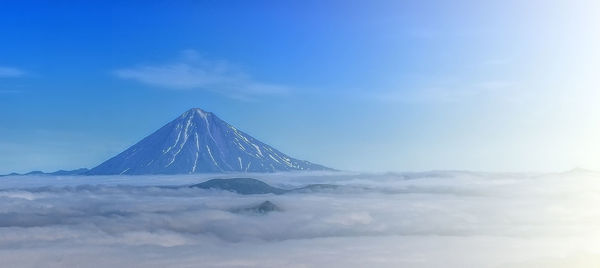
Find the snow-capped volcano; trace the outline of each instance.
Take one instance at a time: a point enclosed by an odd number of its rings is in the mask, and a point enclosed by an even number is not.
[[[177,118],[123,152],[87,172],[91,175],[112,174],[180,174],[226,172],[266,172],[304,170],[329,170],[329,168],[293,158],[259,141],[222,120],[212,113],[196,108],[187,111]]]

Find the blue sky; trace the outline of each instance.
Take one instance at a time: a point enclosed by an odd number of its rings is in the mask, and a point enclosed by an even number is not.
[[[115,2],[25,1],[4,2],[0,14],[0,173],[92,167],[121,151],[193,106],[209,110],[246,132],[292,156],[341,169],[364,171],[392,171],[446,169],[461,169],[495,171],[553,171],[581,167],[600,170],[600,79],[597,74],[600,69],[600,31],[600,5],[592,1],[188,1]]]

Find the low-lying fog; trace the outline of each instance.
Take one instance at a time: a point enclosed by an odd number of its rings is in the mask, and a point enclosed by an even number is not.
[[[258,195],[243,195],[215,190],[169,187],[194,184],[211,178],[236,176],[95,176],[85,177],[17,176],[0,178],[0,259],[3,267],[505,267],[599,267],[600,260],[600,174],[581,170],[557,174],[492,174],[461,172],[436,172],[368,175],[346,173],[244,174],[275,186],[288,189],[314,183],[324,183],[353,186],[314,192]],[[267,213],[240,212],[239,208],[260,204],[268,199],[282,210]]]

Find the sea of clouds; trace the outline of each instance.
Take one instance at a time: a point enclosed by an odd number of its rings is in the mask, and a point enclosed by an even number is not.
[[[286,173],[246,175],[283,188],[292,188],[314,183],[326,183],[347,186],[323,191],[274,195],[240,195],[228,192],[180,187],[219,177],[235,177],[235,175],[137,176],[26,176],[0,177],[0,267],[503,267],[598,267],[600,262],[600,174],[580,169],[568,172],[552,174],[519,174],[446,171],[415,173],[365,174],[343,173]],[[267,214],[240,212],[239,208],[257,205],[268,200],[283,209]]]

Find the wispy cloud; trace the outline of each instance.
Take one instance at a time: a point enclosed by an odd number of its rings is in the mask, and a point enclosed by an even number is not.
[[[404,102],[413,103],[436,102],[457,102],[468,101],[480,98],[490,98],[503,99],[511,101],[515,98],[524,95],[519,92],[518,83],[512,81],[500,80],[488,80],[488,81],[461,83],[449,83],[426,87],[414,88],[403,88],[395,90],[394,89],[378,91],[369,94],[372,99],[384,102]]]
[[[513,62],[512,59],[506,58],[496,58],[494,59],[490,59],[483,62],[483,65],[488,66],[494,66],[505,65],[509,64]]]
[[[12,67],[0,66],[0,78],[5,77],[20,77],[26,74],[26,72],[20,69]]]
[[[203,90],[214,91],[231,97],[243,99],[251,99],[263,95],[274,95],[286,93],[290,90],[287,86],[258,81],[245,72],[234,65],[226,61],[217,61],[207,59],[194,50],[185,50],[180,53],[180,57],[176,60],[168,63],[158,64],[146,64],[128,68],[119,69],[114,72],[119,78],[135,80],[142,83],[163,88],[177,90]]]
[[[20,90],[6,90],[0,89],[0,94],[15,94],[22,93],[22,91]]]

